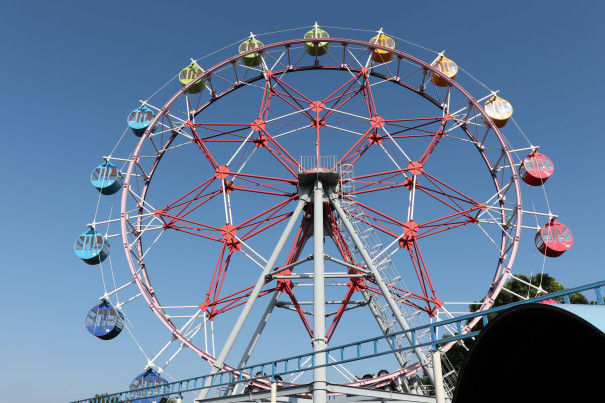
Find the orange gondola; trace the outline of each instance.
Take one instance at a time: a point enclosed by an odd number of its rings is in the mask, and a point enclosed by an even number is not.
[[[393,56],[393,53],[385,50],[378,49],[374,49],[372,53],[372,61],[379,63],[385,63],[391,60]],[[378,45],[387,47],[391,49],[395,49],[395,43],[393,39],[381,33],[370,40],[370,43]]]
[[[449,78],[453,80],[456,76],[458,72],[458,67],[455,62],[441,55],[430,65],[437,69],[443,74]],[[439,75],[435,74],[431,74],[431,81],[436,85],[441,87],[445,87],[449,85],[448,81]]]

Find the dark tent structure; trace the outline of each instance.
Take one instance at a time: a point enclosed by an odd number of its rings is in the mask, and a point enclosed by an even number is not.
[[[604,401],[605,391],[605,305],[544,304],[532,303],[514,307],[500,314],[488,324],[475,341],[460,372],[452,403],[542,402]]]

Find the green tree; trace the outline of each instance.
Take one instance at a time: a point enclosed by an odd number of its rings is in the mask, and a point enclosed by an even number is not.
[[[101,394],[96,394],[91,402],[92,403],[111,403],[118,402],[118,400],[117,396],[114,396],[108,399],[105,397],[108,396],[108,393],[103,393]]]
[[[516,275],[521,281],[512,278],[504,287],[518,295],[528,298],[535,298],[539,293],[538,288],[541,288],[546,293],[551,293],[565,290],[564,286],[557,282],[555,278],[546,273],[541,275],[539,274],[534,275],[529,278],[523,275]],[[494,307],[500,306],[520,301],[520,298],[504,290],[502,290],[495,300]],[[588,304],[588,301],[582,293],[579,292],[569,295],[571,303],[578,304]],[[470,310],[474,312],[478,309],[479,305],[473,305]],[[529,283],[537,288],[530,287],[522,281]],[[556,302],[563,302],[563,298],[559,298]]]
[[[547,274],[539,274],[529,277],[522,275],[516,275],[521,281],[514,279],[509,280],[505,287],[513,293],[502,290],[495,300],[493,307],[502,306],[522,300],[514,294],[527,298],[535,298],[540,292],[538,289],[544,290],[542,293],[551,293],[564,290],[564,286],[557,282],[555,278]],[[449,364],[442,363],[444,375],[453,369],[459,372],[463,365],[469,350],[473,343],[473,339],[464,339],[463,341],[456,344],[445,354]],[[428,392],[430,396],[434,394],[429,377],[423,372],[418,377],[418,381]],[[589,304],[588,300],[582,293],[578,292],[569,295],[570,302],[573,304]],[[470,312],[476,312],[481,304],[476,304],[469,307]],[[483,323],[480,321],[472,330],[483,330]],[[491,320],[498,314],[490,314],[487,319]],[[563,298],[556,298],[557,303],[563,303]],[[531,287],[524,283],[532,284],[535,287]],[[448,338],[447,334],[444,338]]]

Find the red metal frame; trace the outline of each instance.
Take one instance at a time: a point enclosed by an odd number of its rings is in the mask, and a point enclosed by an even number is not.
[[[226,296],[220,296],[231,258],[242,247],[241,243],[257,236],[292,215],[282,212],[289,203],[299,197],[296,191],[298,163],[276,139],[267,127],[272,101],[279,99],[309,119],[309,125],[316,129],[318,156],[321,130],[328,118],[357,96],[362,95],[370,126],[353,146],[340,158],[339,163],[355,164],[372,146],[381,144],[387,136],[380,133],[383,128],[389,128],[390,138],[397,139],[426,137],[431,141],[420,158],[402,169],[368,174],[354,178],[361,186],[347,197],[405,187],[410,189],[414,186],[403,177],[413,175],[427,179],[415,184],[415,189],[426,194],[452,210],[452,214],[413,226],[382,213],[368,205],[357,202],[366,216],[365,223],[399,241],[399,246],[408,250],[411,262],[419,279],[422,295],[399,290],[403,302],[432,315],[441,303],[437,297],[418,244],[419,239],[477,221],[478,214],[487,207],[424,171],[425,165],[445,134],[444,128],[451,116],[388,120],[379,115],[369,83],[369,75],[381,76],[366,68],[360,68],[353,76],[322,101],[312,101],[279,78],[277,72],[264,71],[265,83],[257,119],[250,123],[188,123],[184,126],[191,132],[193,140],[215,172],[213,176],[154,214],[164,222],[164,230],[172,229],[221,243],[221,250],[205,300],[200,306],[213,318],[242,304],[249,294],[250,286]],[[235,192],[248,192],[283,199],[240,223],[227,223],[223,226],[212,225],[190,218],[216,196]],[[285,170],[288,178],[242,172],[232,172],[226,165],[220,166],[213,154],[211,146],[216,143],[249,144],[265,149]],[[327,332],[328,338],[332,337],[353,294],[361,289],[379,292],[368,280],[352,279],[349,283],[341,304]],[[325,217],[337,248],[345,262],[353,263],[354,259],[331,212]],[[164,142],[163,138],[151,138],[147,131],[134,152],[137,157],[144,141],[149,140],[159,156],[152,167],[141,176],[151,179],[163,152],[169,147],[176,134]],[[275,287],[264,290],[262,295],[279,290],[289,295],[308,333],[312,336],[312,330],[296,299],[291,280],[278,280]],[[144,284],[129,259],[138,286],[151,291],[143,293],[153,309],[167,325],[172,325],[162,314],[146,273],[142,272]],[[123,234],[127,256],[134,257],[141,265],[143,253],[140,244],[129,246],[127,226],[129,222],[124,193],[122,211]],[[285,265],[296,262],[309,235],[302,224]],[[288,70],[293,71],[318,68],[319,64],[309,67],[291,67],[289,45],[303,42],[295,40],[271,45],[272,47],[285,46],[288,51]],[[429,65],[401,52],[394,51],[400,61],[404,58],[417,64],[432,74],[440,74]],[[437,105],[442,102],[439,96],[433,99],[396,76],[395,82],[418,93]],[[481,106],[465,91],[452,80],[444,78],[467,98],[474,109],[482,111]],[[239,87],[238,83],[218,96],[212,87],[212,100],[196,109],[195,115],[220,97]],[[133,160],[128,169],[125,190],[133,185],[129,180],[130,174],[144,170]],[[367,46],[365,42],[330,38],[328,41]],[[147,191],[148,180],[138,192],[144,201]],[[187,86],[168,102],[167,107],[188,90]],[[302,223],[312,221],[312,210],[308,210]],[[203,73],[209,80],[218,65]],[[345,66],[344,62],[339,66],[322,66],[327,69],[341,69]],[[488,122],[496,136],[501,140],[500,132]],[[220,64],[235,63],[239,55]],[[152,125],[161,117],[170,118],[167,114],[158,114]],[[438,130],[430,130],[431,124],[439,124]],[[244,134],[251,130],[256,134],[251,138]],[[360,78],[363,84],[358,88],[353,88]],[[208,357],[196,349],[197,353],[212,362]],[[180,333],[173,326],[169,326],[176,335]],[[257,81],[259,77],[252,77],[247,82]],[[515,177],[514,185],[518,194],[518,184]],[[490,160],[483,154],[490,170]],[[521,211],[519,198],[516,210]],[[512,246],[515,252],[517,235]],[[497,188],[499,181],[492,175]],[[520,227],[520,214],[516,225]],[[181,337],[188,346],[192,344]]]
[[[370,127],[349,150],[344,153],[339,163],[355,164],[371,146],[380,144],[386,136],[380,134],[380,129],[393,127],[391,137],[399,139],[423,137],[431,140],[417,162],[410,162],[405,169],[380,172],[358,176],[352,179],[362,184],[359,189],[343,198],[401,187],[409,187],[409,181],[402,180],[402,174],[414,175],[425,178],[426,185],[416,184],[416,188],[454,210],[453,214],[416,225],[413,234],[406,230],[406,223],[389,216],[363,203],[356,201],[366,217],[360,219],[366,224],[399,241],[400,247],[407,249],[421,288],[420,294],[407,290],[398,290],[400,301],[433,316],[443,303],[438,299],[418,243],[419,239],[474,222],[482,206],[471,198],[424,171],[425,165],[445,134],[445,127],[451,116],[389,120],[379,117],[369,81],[369,70],[364,68],[321,101],[313,101],[267,70],[258,118],[250,123],[197,123],[187,122],[186,126],[191,132],[193,140],[215,172],[214,176],[155,213],[163,220],[166,228],[200,236],[223,244],[204,303],[200,305],[210,318],[241,305],[249,295],[248,287],[222,298],[221,291],[232,254],[241,248],[241,243],[263,232],[289,217],[290,213],[279,213],[287,204],[297,198],[297,193],[282,190],[279,185],[297,185],[298,163],[272,135],[265,122],[269,119],[272,100],[276,97],[309,119],[309,125],[316,129],[317,156],[320,156],[321,132],[327,119],[356,97],[362,96],[366,106]],[[243,191],[286,198],[278,203],[242,222],[218,227],[186,218],[212,199],[223,193],[222,189],[210,190],[216,180],[228,183],[228,193]],[[289,179],[243,172],[231,172],[227,166],[220,166],[213,155],[211,145],[218,142],[252,143],[257,147],[266,149],[294,178]],[[353,294],[363,288],[379,294],[377,287],[368,287],[362,279],[351,279],[348,284],[343,300],[327,332],[328,340],[332,337]],[[352,265],[354,261],[334,216],[326,213],[325,220],[330,225],[331,234],[344,261]],[[276,288],[289,296],[311,338],[313,333],[308,320],[297,302],[292,281],[278,280]],[[302,247],[310,235],[307,230],[299,233],[286,264],[294,262],[302,251]],[[241,132],[248,128],[258,134],[247,139]],[[312,217],[312,208],[307,210],[303,225]],[[245,181],[248,185],[234,185],[234,179]],[[199,129],[208,130],[211,135],[201,135]],[[438,123],[438,129],[431,131],[430,126]],[[361,274],[350,268],[348,273]],[[360,80],[362,85],[355,89]]]

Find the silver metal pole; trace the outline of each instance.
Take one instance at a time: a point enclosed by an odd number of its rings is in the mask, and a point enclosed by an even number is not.
[[[273,268],[278,257],[284,245],[299,217],[305,205],[309,200],[309,195],[305,194],[300,196],[298,203],[288,223],[276,245],[274,250],[263,270],[254,288],[251,293],[227,339],[220,354],[212,366],[211,374],[217,373],[223,368],[225,360],[233,345],[265,282],[265,278]],[[196,402],[205,399],[210,389],[208,388],[203,389],[195,400]]]
[[[247,348],[239,362],[237,368],[241,368],[246,365],[267,323],[278,300],[281,293],[280,291],[275,291],[263,315],[260,320],[256,330],[254,334],[249,343]],[[234,390],[238,384],[231,384],[227,389],[224,394],[226,396],[230,395]]]
[[[351,237],[355,245],[358,249],[366,265],[371,272],[380,290],[383,295],[396,319],[403,330],[407,330],[411,329],[383,280],[381,276],[354,229],[346,214],[341,207],[336,195],[332,194],[330,199],[340,218],[344,224],[347,231]],[[428,364],[428,360],[425,355],[418,346],[412,349],[419,359],[421,365],[429,377],[433,385],[435,385],[434,375],[432,370]],[[412,337],[410,333],[406,333],[409,342],[412,343]]]
[[[314,278],[313,287],[314,291],[313,336],[314,363],[316,366],[326,364],[326,353],[321,351],[326,348],[325,311],[325,291],[324,276],[325,272],[324,263],[324,228],[323,197],[324,193],[321,181],[317,180],[315,184],[314,193],[314,208],[313,212],[314,234]],[[318,403],[325,403],[327,395],[326,388],[327,372],[325,367],[322,367],[313,369],[313,402]]]
[[[272,380],[271,385],[271,393],[270,402],[272,403],[276,403],[277,401],[277,382],[274,380]],[[437,402],[440,403],[442,402]]]
[[[441,352],[437,349],[432,352],[432,358],[434,374],[434,383],[435,391],[436,403],[445,403],[445,394],[443,382],[443,377],[441,365]]]

